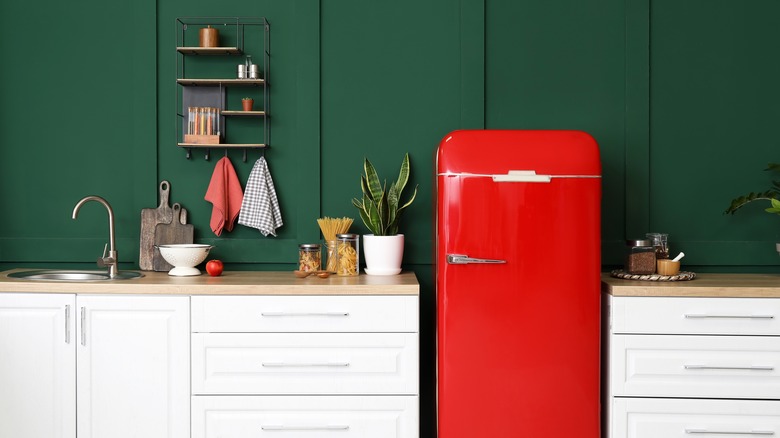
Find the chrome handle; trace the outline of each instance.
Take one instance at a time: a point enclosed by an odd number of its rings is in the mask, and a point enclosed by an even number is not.
[[[299,363],[277,362],[263,362],[262,365],[264,367],[349,367],[351,363],[347,362],[303,362]]]
[[[720,315],[698,314],[684,314],[685,318],[692,319],[716,318],[729,319],[774,319],[774,315]]]
[[[313,426],[293,425],[289,426],[281,425],[261,425],[261,430],[273,430],[280,431],[289,430],[293,431],[298,430],[304,430],[308,431],[315,430],[347,430],[351,427],[348,425],[329,425]]]
[[[285,317],[308,316],[323,316],[344,317],[349,316],[349,312],[262,312],[260,316],[269,317]]]
[[[718,366],[696,365],[684,365],[684,369],[690,369],[713,370],[738,370],[761,371],[773,371],[775,368],[772,366],[747,366],[743,367],[735,366],[737,367],[725,366]]]
[[[86,346],[86,311],[85,307],[81,307],[81,344],[82,346]]]
[[[499,264],[506,263],[506,260],[489,259],[473,258],[466,255],[454,254],[447,254],[447,262],[450,264]]]
[[[66,305],[65,308],[65,342],[66,344],[70,344],[70,305]]]
[[[686,434],[710,434],[733,435],[755,435],[768,436],[775,435],[774,431],[759,430],[743,431],[720,431],[716,430],[696,429],[690,429],[686,428],[685,431]]]

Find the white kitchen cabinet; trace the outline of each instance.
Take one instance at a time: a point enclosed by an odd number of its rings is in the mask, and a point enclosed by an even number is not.
[[[418,327],[419,301],[417,296],[192,296],[192,438],[249,437],[331,437],[414,438],[419,437],[419,338]]]
[[[728,288],[714,286],[710,289],[693,284],[689,286],[702,296],[689,297],[653,295],[653,285],[638,281],[635,290],[625,281],[607,280],[607,293],[612,286],[620,293],[648,293],[654,296],[623,296],[606,293],[604,297],[605,311],[605,420],[607,438],[623,438],[735,436],[780,436],[780,300],[773,298],[748,298],[728,295]],[[685,285],[672,285],[671,293],[683,294]]]
[[[0,294],[0,424],[0,437],[29,438],[52,437],[77,438],[189,437],[189,297],[141,296],[120,295],[24,294]]]
[[[77,298],[78,317],[78,438],[131,438],[140,437],[178,438],[189,436],[189,297],[141,296],[104,296],[82,295]]]
[[[76,434],[76,361],[75,336],[75,294],[37,294],[0,294],[0,437],[27,438],[74,438]]]

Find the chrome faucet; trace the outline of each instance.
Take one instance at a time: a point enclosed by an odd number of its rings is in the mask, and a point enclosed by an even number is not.
[[[118,261],[117,252],[115,246],[115,236],[114,217],[112,208],[106,200],[98,196],[87,196],[80,200],[75,206],[72,215],[72,219],[76,219],[79,211],[82,205],[89,201],[95,201],[100,203],[108,210],[109,228],[109,241],[110,247],[107,254],[105,246],[104,248],[103,256],[96,261],[99,267],[108,267],[109,278],[115,278],[118,273]]]

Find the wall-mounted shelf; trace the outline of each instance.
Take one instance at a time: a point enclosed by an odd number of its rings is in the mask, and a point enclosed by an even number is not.
[[[266,82],[262,79],[213,79],[215,78],[201,79],[181,78],[176,80],[178,84],[188,86],[195,86],[199,85],[208,86],[222,85],[231,86],[260,86]]]
[[[177,47],[177,52],[187,55],[239,55],[243,53],[242,50],[237,47]]]
[[[191,149],[204,149],[207,161],[211,149],[222,149],[226,152],[233,149],[243,149],[245,162],[248,149],[267,149],[270,144],[270,98],[268,89],[270,68],[270,26],[267,20],[261,17],[188,17],[176,19],[176,146],[187,149],[187,159],[191,158]],[[201,29],[208,27],[218,30],[218,47],[200,47],[199,34]],[[258,65],[259,73],[255,79],[237,77],[237,66],[245,61]],[[255,111],[242,111],[241,99],[245,97],[255,98]],[[214,137],[207,140],[225,142],[216,144],[193,143],[193,136]],[[245,60],[236,55],[247,55]]]
[[[241,149],[243,152],[243,162],[247,162],[247,149],[257,149],[264,150],[270,148],[270,146],[263,144],[205,144],[183,143],[179,143],[178,146],[186,149],[186,158],[191,160],[192,149],[198,149],[205,150],[204,157],[206,161],[210,161],[210,154],[212,149],[224,149],[226,156],[228,150],[235,149]]]
[[[251,111],[229,110],[224,110],[220,113],[224,116],[233,116],[256,117],[262,117],[266,116],[266,111]]]

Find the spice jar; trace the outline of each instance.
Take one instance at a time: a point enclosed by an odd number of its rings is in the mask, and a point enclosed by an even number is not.
[[[625,266],[625,271],[631,274],[654,274],[656,269],[656,252],[652,240],[627,240],[628,250]]]
[[[359,259],[359,242],[357,234],[336,234],[336,255],[337,259],[335,263],[335,272],[341,276],[353,276],[358,275]]]
[[[299,270],[307,272],[318,271],[321,269],[321,253],[319,244],[301,244],[299,247]]]
[[[662,233],[647,233],[645,237],[651,240],[656,252],[656,259],[669,259],[668,234]]]

